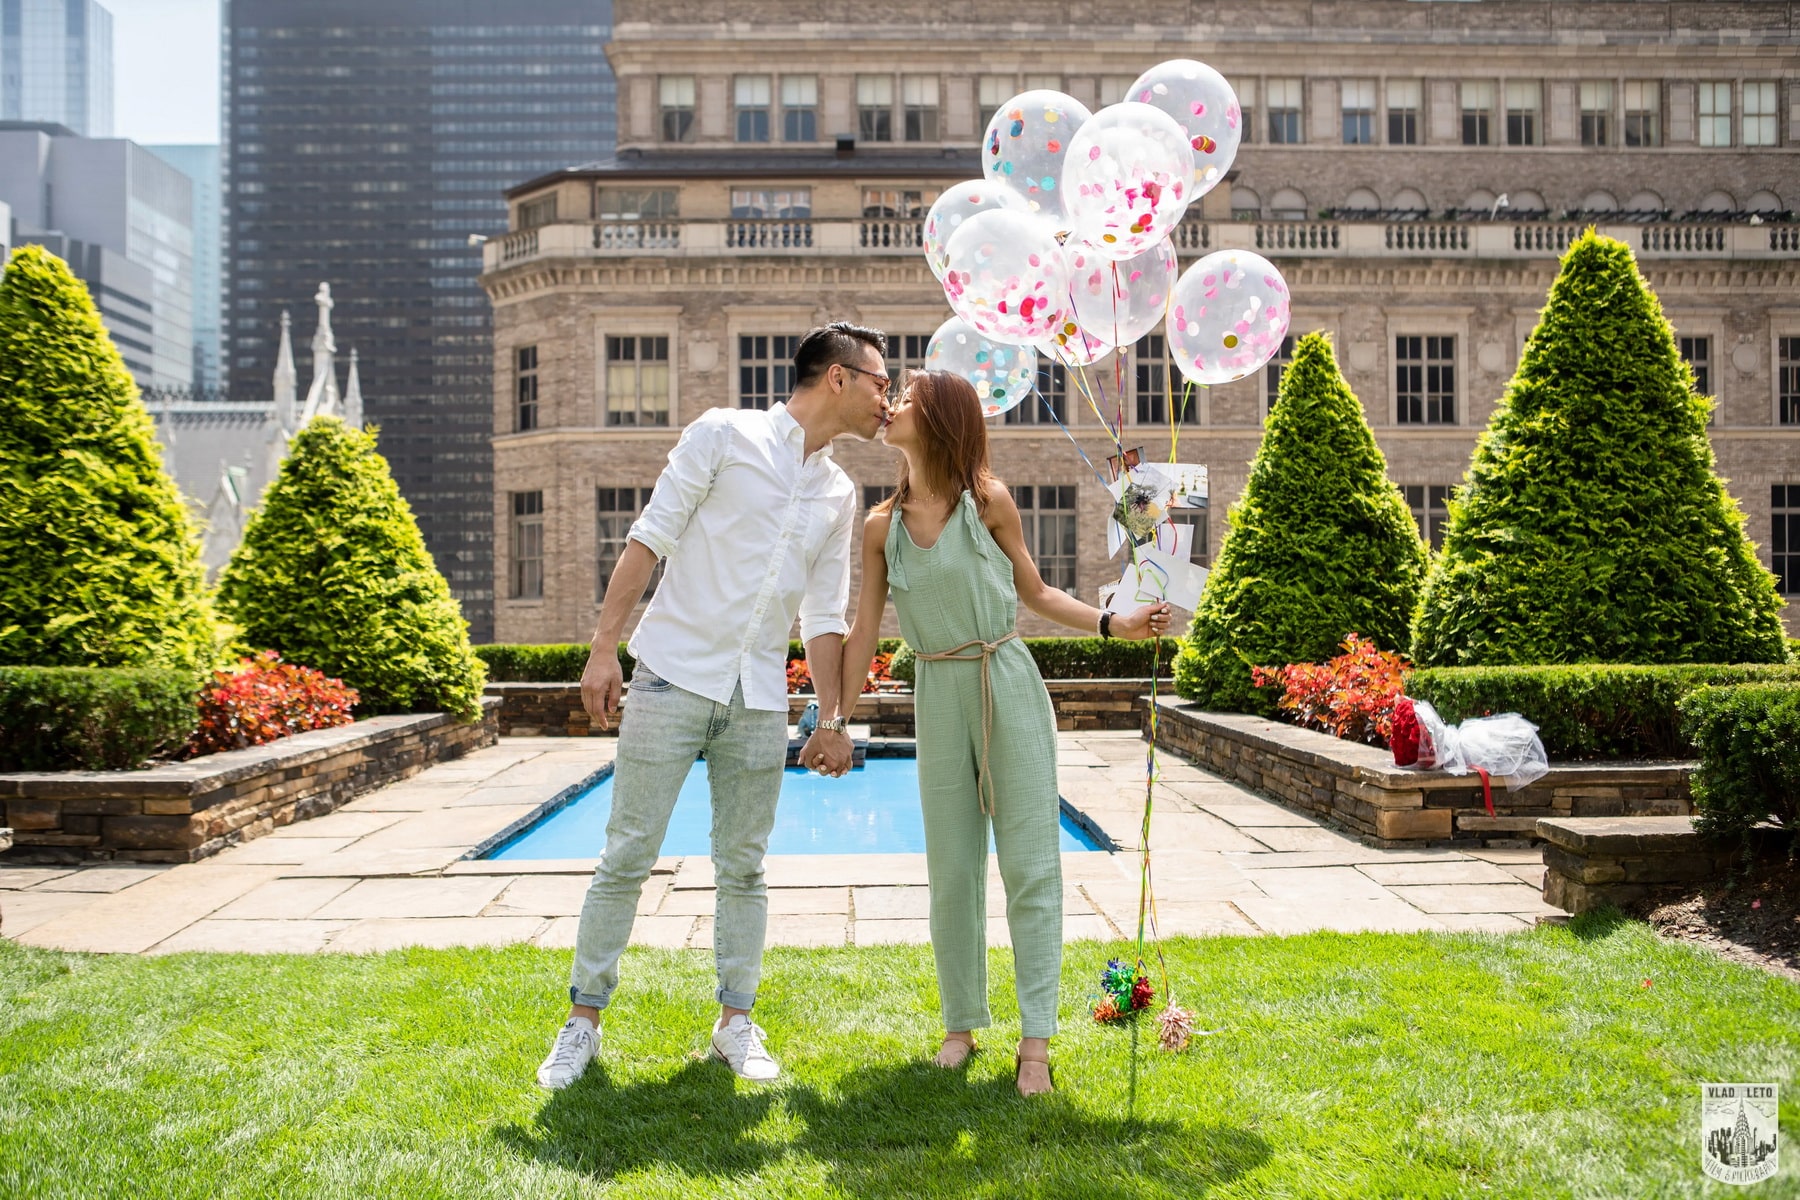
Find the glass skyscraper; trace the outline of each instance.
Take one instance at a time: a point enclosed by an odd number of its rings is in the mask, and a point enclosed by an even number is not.
[[[359,351],[367,421],[380,426],[380,443],[435,558],[461,602],[476,641],[489,640],[492,628],[491,320],[488,300],[477,282],[482,257],[469,238],[506,229],[504,189],[526,178],[609,155],[614,143],[615,83],[603,49],[610,33],[611,0],[226,0],[224,7],[225,353],[227,381],[235,398],[269,389],[282,308],[294,310],[296,342],[311,336],[306,306],[320,281],[331,282],[337,345]]]
[[[0,0],[0,120],[56,123],[84,136],[107,138],[113,135],[113,98],[112,14],[93,0]]]

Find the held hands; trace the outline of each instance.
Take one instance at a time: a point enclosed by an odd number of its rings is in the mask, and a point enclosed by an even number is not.
[[[808,738],[799,755],[799,766],[827,777],[839,778],[851,769],[853,762],[853,744],[847,733],[842,731],[818,729]]]
[[[584,669],[580,685],[583,707],[603,731],[610,729],[609,718],[617,713],[623,686],[622,670],[615,643],[606,649],[595,646]]]
[[[1113,637],[1129,640],[1140,640],[1162,636],[1169,628],[1172,618],[1172,607],[1166,601],[1143,605],[1127,614],[1115,614],[1110,623],[1110,631]]]

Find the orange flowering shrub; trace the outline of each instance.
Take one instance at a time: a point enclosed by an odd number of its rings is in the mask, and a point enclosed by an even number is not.
[[[215,671],[212,681],[203,687],[199,695],[200,725],[187,744],[183,758],[264,744],[295,733],[352,723],[351,709],[359,699],[357,691],[317,670],[283,662],[276,651],[262,651],[253,659],[240,659],[238,669]]]
[[[1253,667],[1254,686],[1283,688],[1277,708],[1299,726],[1325,731],[1341,738],[1385,747],[1391,734],[1395,703],[1404,693],[1406,674],[1412,666],[1400,653],[1380,650],[1372,643],[1351,632],[1342,645],[1343,653],[1323,664],[1303,663],[1276,668]]]
[[[813,690],[809,666],[804,657],[788,659],[786,666],[788,692],[794,694]],[[876,654],[862,690],[865,694],[879,691],[879,683],[891,680],[890,667],[893,657],[891,652]]]

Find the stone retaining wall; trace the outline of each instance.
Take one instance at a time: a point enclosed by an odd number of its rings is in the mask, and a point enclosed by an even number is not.
[[[1688,782],[1693,763],[1637,761],[1553,764],[1547,776],[1515,794],[1496,781],[1492,790],[1495,815],[1488,817],[1478,777],[1394,767],[1389,751],[1258,717],[1205,712],[1177,698],[1158,698],[1157,742],[1206,768],[1266,794],[1290,806],[1329,819],[1377,846],[1393,848],[1424,844],[1529,845],[1539,840],[1538,823],[1545,817],[1682,816],[1691,812]]]
[[[499,701],[484,698],[482,720],[464,724],[442,713],[383,715],[336,728],[309,731],[260,746],[134,771],[23,773],[0,775],[0,801],[15,844],[5,860],[66,862],[93,859],[147,862],[192,862],[296,821],[328,813],[354,796],[496,741]]]
[[[1536,833],[1544,842],[1545,875],[1542,894],[1546,903],[1577,913],[1611,904],[1622,905],[1641,900],[1672,884],[1691,884],[1724,877],[1736,852],[1700,837],[1688,817],[1642,817],[1539,820]]]
[[[494,683],[486,686],[487,696],[501,699],[499,729],[501,736],[616,736],[616,724],[604,731],[594,728],[581,704],[578,685],[567,683]],[[1146,680],[1046,680],[1061,730],[1137,730],[1147,707]],[[912,692],[864,693],[851,722],[869,725],[871,737],[913,737],[914,733]],[[789,695],[789,720],[797,721],[812,695]]]

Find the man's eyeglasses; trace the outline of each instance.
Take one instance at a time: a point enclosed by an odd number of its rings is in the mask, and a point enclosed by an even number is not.
[[[891,377],[885,374],[878,374],[847,364],[835,364],[867,376],[876,381],[878,391],[884,396],[888,394],[891,388],[893,381]]]

